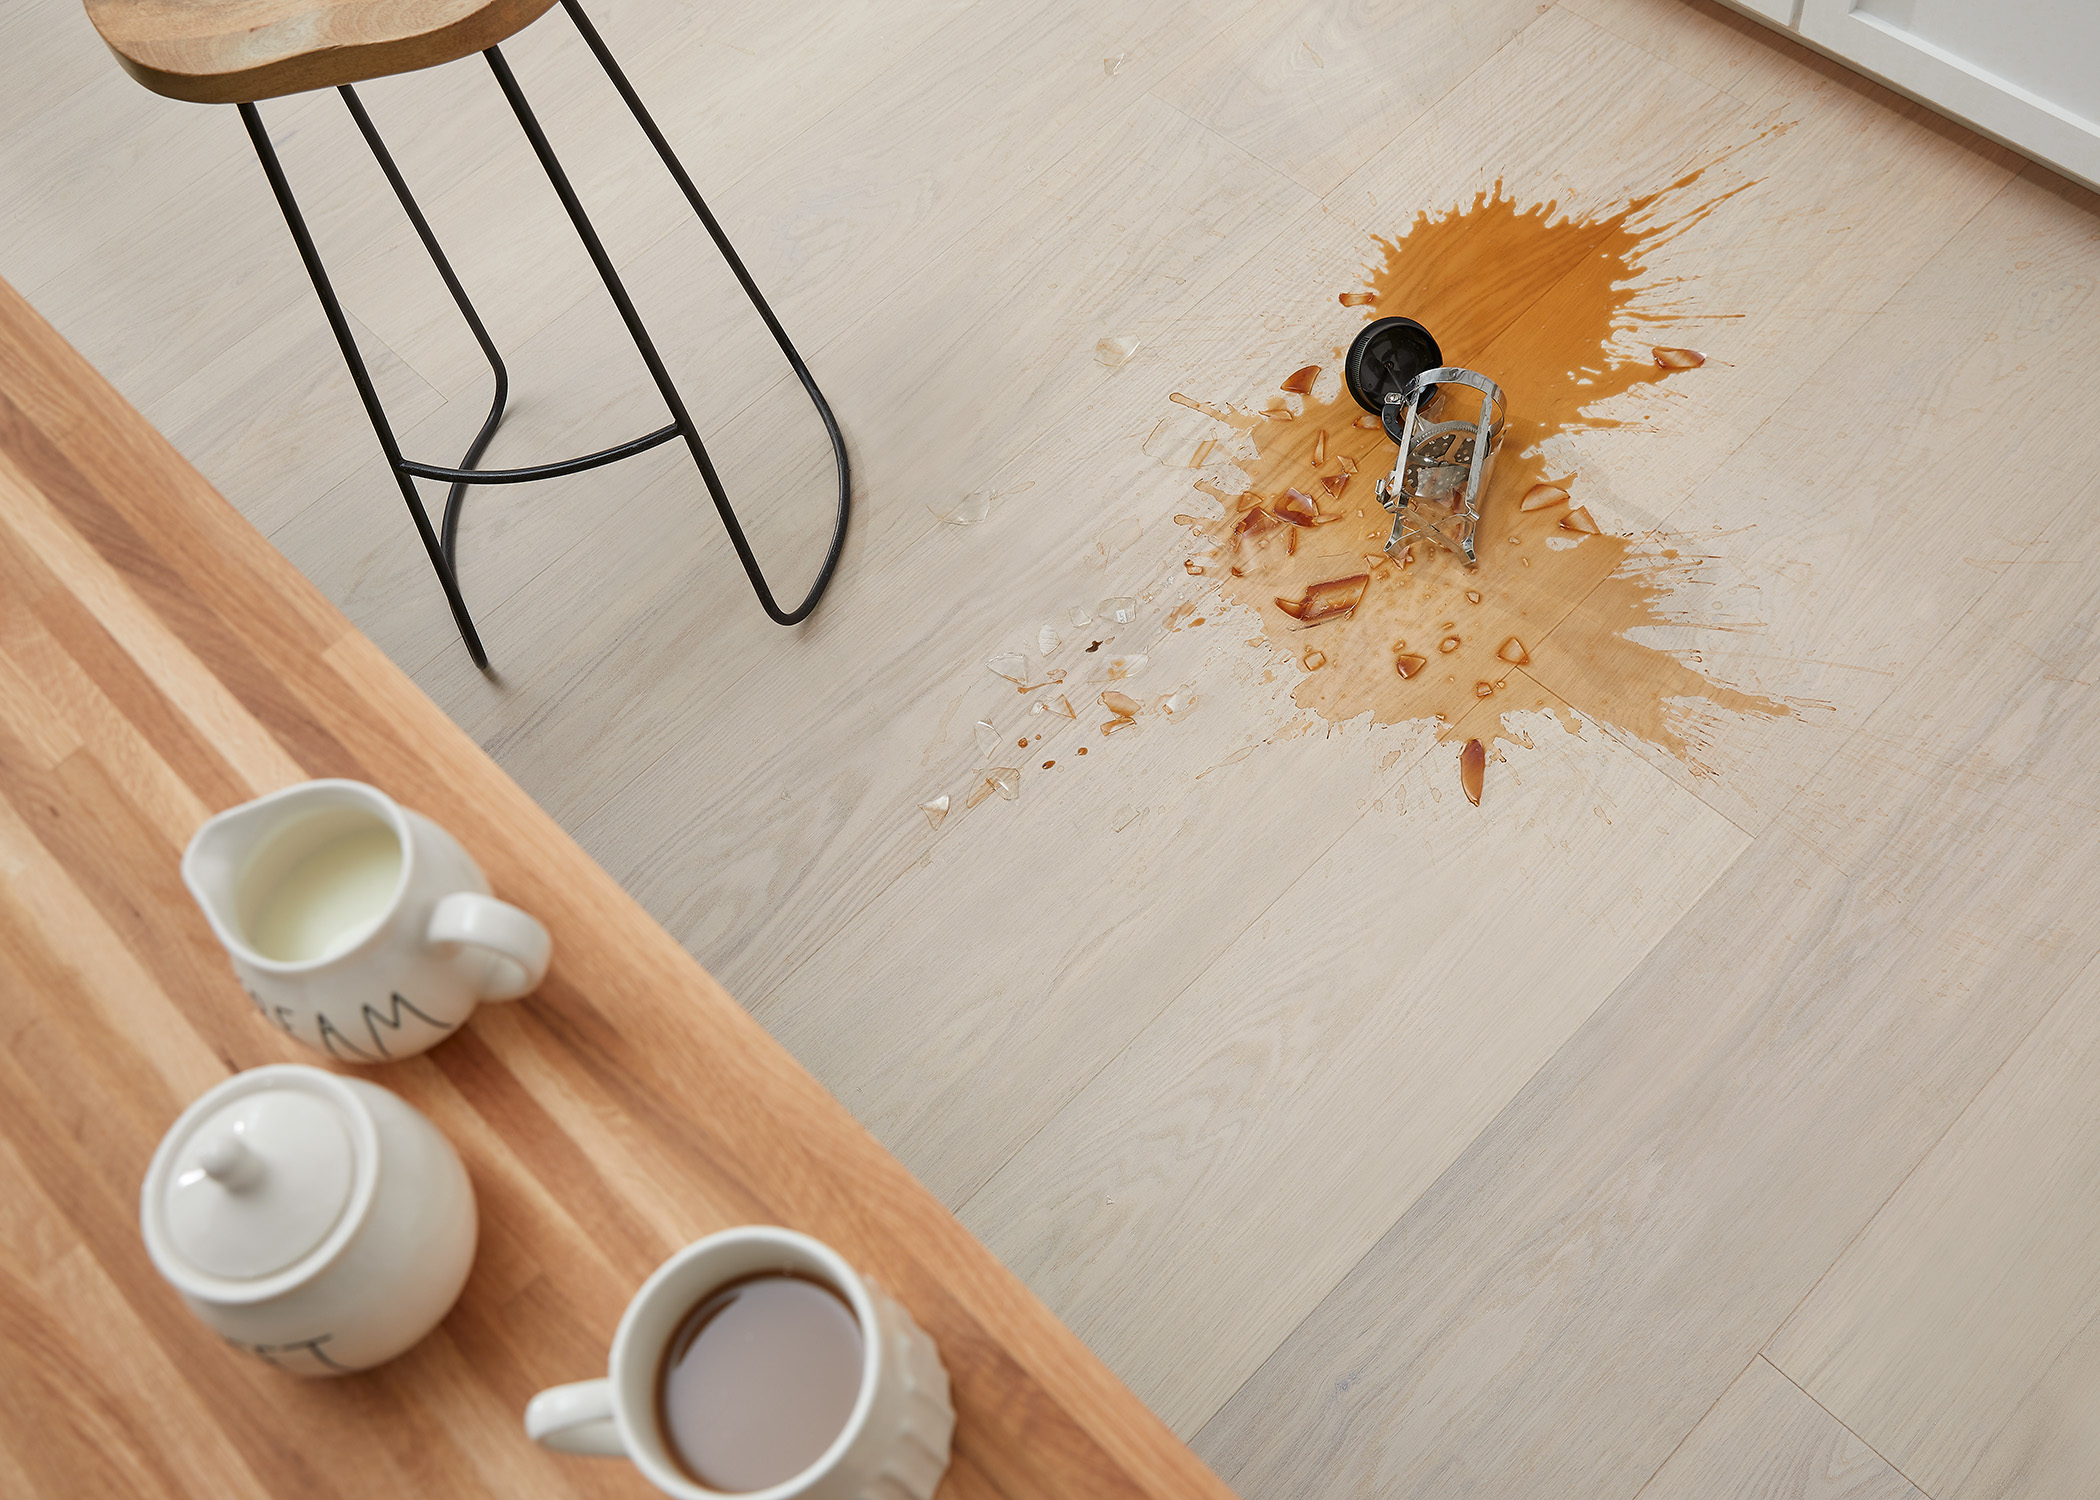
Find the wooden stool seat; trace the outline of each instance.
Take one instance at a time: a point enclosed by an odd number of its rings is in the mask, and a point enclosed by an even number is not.
[[[204,103],[238,103],[353,83],[448,62],[493,47],[545,13],[556,0],[84,0],[89,18],[126,71],[152,91],[181,100]]]

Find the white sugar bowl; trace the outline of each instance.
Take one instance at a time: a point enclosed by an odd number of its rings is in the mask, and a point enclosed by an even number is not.
[[[407,1350],[441,1321],[463,1287],[474,1253],[478,1223],[471,1184],[453,1146],[426,1117],[384,1087],[302,1065],[273,1065],[237,1073],[185,1109],[156,1150],[141,1193],[144,1243],[154,1264],[207,1326],[273,1365],[300,1375],[327,1376],[370,1368]]]

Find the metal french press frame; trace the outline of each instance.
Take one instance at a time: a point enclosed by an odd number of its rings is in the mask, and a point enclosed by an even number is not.
[[[1482,502],[1506,424],[1507,404],[1499,385],[1479,372],[1444,364],[1434,337],[1414,320],[1395,317],[1374,320],[1356,337],[1344,365],[1345,382],[1356,402],[1377,417],[1398,450],[1393,468],[1375,487],[1380,504],[1395,518],[1385,552],[1398,560],[1414,542],[1435,542],[1457,553],[1469,569],[1477,566],[1477,536]],[[1471,421],[1426,421],[1446,384],[1468,387],[1480,396],[1479,412]],[[1418,502],[1449,497],[1450,514],[1436,515]]]

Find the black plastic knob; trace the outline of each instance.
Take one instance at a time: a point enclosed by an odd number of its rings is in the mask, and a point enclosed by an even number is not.
[[[1444,362],[1436,340],[1423,325],[1404,317],[1386,317],[1367,324],[1352,343],[1344,363],[1344,379],[1351,396],[1364,410],[1384,416],[1387,395],[1401,392],[1422,372],[1441,367]]]

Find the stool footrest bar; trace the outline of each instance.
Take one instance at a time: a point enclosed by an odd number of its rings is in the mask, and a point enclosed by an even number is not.
[[[642,436],[609,448],[575,458],[541,465],[507,469],[480,469],[452,468],[427,464],[404,458],[397,464],[400,470],[415,477],[471,485],[528,482],[578,473],[641,453],[680,436],[681,428],[674,422]]]

